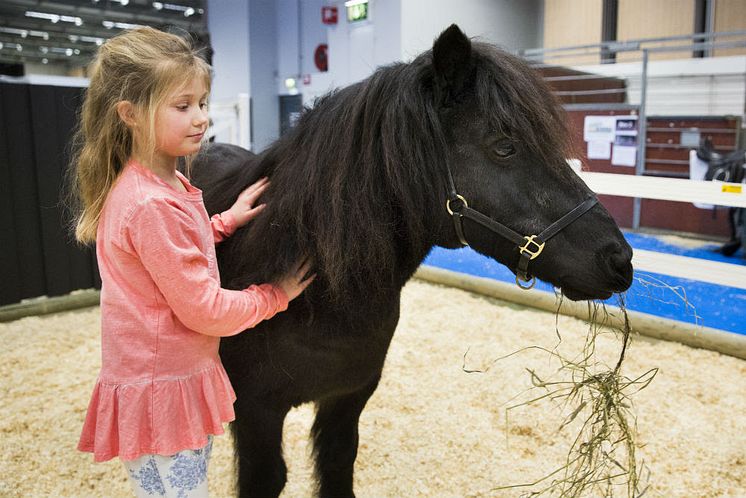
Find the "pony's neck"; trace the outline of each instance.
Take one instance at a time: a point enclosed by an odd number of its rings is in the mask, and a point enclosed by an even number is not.
[[[439,155],[438,140],[429,134],[428,124],[433,118],[412,93],[405,65],[399,65],[377,71],[370,79],[326,97],[304,115],[291,133],[274,144],[259,157],[260,169],[269,172],[272,181],[265,213],[250,230],[256,243],[251,243],[253,253],[266,254],[256,259],[276,261],[269,272],[271,278],[283,273],[299,258],[311,257],[318,266],[317,271],[333,295],[339,296],[375,286],[382,288],[402,287],[435,243],[433,216],[443,186],[436,165],[443,159]]]

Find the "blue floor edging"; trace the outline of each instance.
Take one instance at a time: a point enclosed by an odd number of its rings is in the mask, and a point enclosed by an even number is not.
[[[628,309],[666,318],[746,335],[746,290],[722,286],[647,272],[636,272],[633,286],[626,292],[626,305]],[[468,248],[451,250],[435,247],[427,257],[424,264],[476,276],[514,283],[515,275],[504,266]],[[624,233],[627,240],[635,248],[742,265],[746,265],[746,260],[739,255],[728,257],[716,252],[718,246],[714,244],[691,248],[668,243],[658,236],[635,233]],[[534,290],[553,292],[553,286],[538,281]],[[607,302],[616,306],[616,298],[612,298]]]

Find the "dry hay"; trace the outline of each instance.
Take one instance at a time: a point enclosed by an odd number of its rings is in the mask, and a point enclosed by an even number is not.
[[[506,407],[514,405],[516,397],[532,386],[526,368],[550,379],[558,366],[552,356],[533,348],[493,363],[495,359],[529,346],[556,347],[555,327],[563,334],[559,350],[569,358],[582,349],[588,325],[578,320],[524,308],[454,289],[413,281],[404,290],[401,322],[391,346],[381,384],[360,419],[361,444],[356,467],[356,490],[359,497],[468,497],[519,496],[525,489],[502,489],[497,487],[537,481],[564,464],[575,434],[570,428],[557,432],[564,418],[560,410],[545,404],[528,404],[511,409],[506,425]],[[32,317],[0,325],[3,348],[0,364],[0,432],[3,441],[0,457],[0,497],[129,497],[126,476],[118,460],[95,465],[90,456],[74,450],[99,364],[98,307],[59,315]],[[657,366],[660,371],[649,387],[633,396],[638,428],[638,455],[650,471],[647,496],[672,497],[746,497],[746,362],[712,352],[636,338],[628,350],[622,372],[631,379]],[[291,412],[285,424],[285,452],[290,477],[283,496],[287,498],[311,496],[311,468],[306,444],[313,408],[307,405]],[[217,437],[210,470],[210,488],[213,497],[232,496],[230,437]],[[612,363],[618,355],[619,338],[603,334],[596,342],[596,353]],[[491,368],[480,374],[464,373],[464,354],[468,350],[465,369]]]

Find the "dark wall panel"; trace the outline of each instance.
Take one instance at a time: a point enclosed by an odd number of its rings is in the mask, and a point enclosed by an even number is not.
[[[83,89],[74,88],[5,83],[0,83],[0,209],[0,231],[2,238],[0,253],[3,287],[0,291],[0,305],[14,303],[29,297],[62,295],[76,289],[101,287],[92,249],[78,246],[67,230],[61,196],[64,178],[69,160],[69,146]]]
[[[8,146],[9,142],[7,124],[4,119],[0,126],[0,303],[13,302],[22,299],[19,285],[20,279],[18,264],[18,256],[15,245],[17,239],[13,214],[12,180]],[[7,112],[5,108],[4,103],[7,93],[0,86],[0,116],[4,116]]]
[[[15,253],[15,268],[16,278],[9,282],[16,290],[18,296],[22,299],[46,294],[45,268],[40,229],[39,209],[36,174],[33,166],[34,158],[34,139],[32,129],[31,117],[29,113],[30,101],[29,87],[25,85],[2,85],[3,107],[2,119],[6,137],[9,180],[10,197],[12,201],[11,212],[14,238],[7,242],[2,250]]]

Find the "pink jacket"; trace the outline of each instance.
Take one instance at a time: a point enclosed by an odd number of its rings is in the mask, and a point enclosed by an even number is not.
[[[178,192],[145,167],[131,161],[124,169],[107,198],[98,227],[96,250],[101,277],[102,367],[89,406],[78,448],[93,453],[95,461],[104,461],[118,456],[127,461],[145,454],[170,455],[185,449],[195,449],[206,445],[208,434],[223,434],[222,424],[233,420],[235,395],[218,356],[219,337],[234,335],[288,308],[288,298],[282,290],[269,284],[254,285],[242,291],[221,289],[214,245],[235,230],[233,217],[226,212],[209,219],[199,190],[178,174],[187,191]]]

